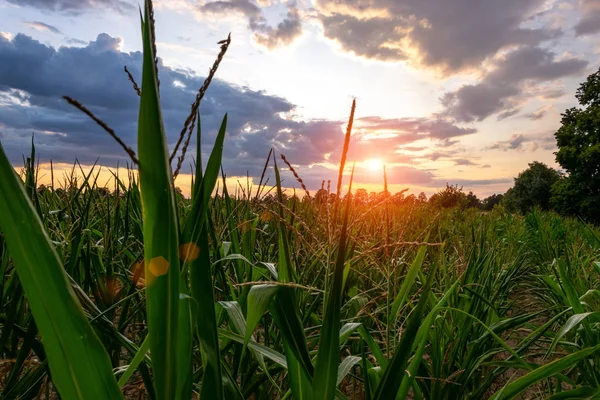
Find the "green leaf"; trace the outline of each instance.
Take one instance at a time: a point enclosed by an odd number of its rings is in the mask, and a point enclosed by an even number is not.
[[[408,368],[408,374],[404,376],[402,381],[396,398],[403,399],[407,397],[410,389],[414,381],[414,378],[421,363],[423,354],[425,350],[430,331],[434,318],[436,318],[440,311],[446,304],[450,298],[455,293],[460,281],[456,281],[446,292],[433,309],[428,314],[419,328],[413,345],[413,351],[416,348],[415,354]]]
[[[279,286],[271,284],[264,285],[256,285],[251,288],[247,299],[248,309],[246,321],[245,338],[245,343],[246,345],[263,315],[267,309],[273,297],[277,292]]]
[[[568,368],[596,352],[600,349],[600,345],[578,351],[534,370],[514,381],[508,384],[493,396],[490,400],[506,400],[511,399],[523,392],[528,388],[541,380],[549,378],[558,373]]]
[[[69,399],[120,399],[122,395],[113,374],[108,354],[89,323],[69,283],[67,275],[38,215],[0,145],[0,211],[0,226],[6,241],[22,286],[26,295],[48,359],[53,382],[62,398]]]
[[[274,300],[271,304],[270,310],[285,344],[287,344],[286,354],[289,363],[289,357],[292,356],[297,359],[301,368],[305,371],[304,375],[310,377],[312,376],[314,368],[309,354],[306,339],[301,321],[298,314],[298,309],[294,306],[295,302],[292,298],[293,288],[285,286],[280,286]]]
[[[340,329],[339,336],[339,343],[341,344],[345,342],[346,342],[352,333],[356,331],[362,324],[360,323],[347,323]]]
[[[376,360],[380,367],[385,368],[387,367],[388,361],[379,347],[379,346],[371,334],[363,324],[357,329],[362,338],[366,343],[368,347],[371,351]]]
[[[393,322],[399,310],[405,303],[409,292],[416,279],[424,261],[426,251],[426,247],[422,246],[419,250],[416,257],[403,280],[402,285],[393,303],[389,317],[389,324]]]
[[[546,400],[585,400],[598,399],[600,396],[600,389],[587,386],[586,386],[562,392],[555,394],[547,398]]]
[[[192,380],[193,368],[193,356],[192,349],[193,343],[192,320],[192,298],[188,295],[187,282],[187,270],[184,270],[180,278],[180,286],[181,290],[179,302],[179,321],[177,345],[178,363],[177,393],[180,399],[186,400],[192,398],[193,384]]]
[[[546,357],[550,355],[554,350],[562,338],[574,328],[578,326],[587,318],[591,316],[600,316],[600,312],[588,312],[584,313],[572,315],[556,334],[546,354]]]
[[[336,381],[336,386],[340,386],[339,385],[345,377],[357,363],[361,361],[361,357],[355,356],[348,356],[341,362],[338,368],[338,373]]]
[[[147,335],[143,341],[134,357],[119,380],[118,384],[121,389],[127,382],[133,374],[138,367],[141,362],[144,358],[149,349],[150,345],[149,337]]]
[[[394,356],[384,371],[375,393],[374,399],[379,400],[394,399],[401,385],[402,380],[405,374],[406,367],[408,360],[412,354],[411,350],[417,336],[418,330],[422,321],[422,317],[425,307],[429,300],[429,295],[437,272],[435,268],[431,268],[426,284],[422,291],[419,301],[409,317],[406,327],[399,344],[395,351]],[[422,246],[419,250],[417,257],[419,266],[422,264],[426,247]]]
[[[347,233],[350,205],[349,200],[346,203],[346,207],[338,246],[337,255],[331,288],[325,288],[329,291],[327,295],[322,327],[320,333],[318,350],[313,382],[313,397],[321,399],[330,400],[334,399],[337,382],[338,368],[340,356],[340,319],[343,283],[344,266],[346,259],[346,252],[348,241]]]
[[[217,138],[201,182],[196,182],[199,188],[198,195],[194,197],[191,211],[185,223],[182,234],[184,261],[189,268],[190,273],[191,293],[197,308],[194,318],[199,339],[204,371],[200,396],[201,400],[208,399],[223,399],[223,382],[221,372],[221,361],[217,330],[217,322],[214,305],[215,303],[214,288],[209,250],[210,244],[208,237],[207,214],[209,213],[208,202],[217,180],[221,162],[223,145],[227,123],[227,115],[225,115],[218,133]],[[197,174],[201,171],[197,165]]]
[[[156,56],[153,51],[150,15],[150,0],[146,0],[143,24],[143,55],[142,92],[140,103],[138,125],[138,142],[139,176],[143,217],[144,251],[146,286],[147,321],[150,339],[153,372],[157,397],[161,399],[177,399],[176,389],[177,383],[177,353],[179,317],[179,248],[177,220],[171,169],[160,107],[157,78],[154,61]]]
[[[249,341],[247,345],[250,349],[255,351],[265,357],[287,369],[287,365],[286,358],[280,353],[274,350],[263,345],[253,341]],[[219,329],[218,331],[220,336],[233,340],[241,344],[244,344],[244,337],[224,329]]]

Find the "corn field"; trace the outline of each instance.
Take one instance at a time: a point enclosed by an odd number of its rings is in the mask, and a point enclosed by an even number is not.
[[[152,3],[146,0],[142,25],[144,57],[142,85],[133,84],[140,95],[137,154],[125,146],[133,164],[126,177],[114,173],[114,187],[107,191],[98,181],[99,166],[78,174],[78,163],[64,185],[39,186],[34,144],[21,173],[15,171],[0,145],[0,396],[4,399],[351,399],[600,399],[600,230],[583,222],[536,210],[524,217],[507,213],[500,205],[487,214],[476,210],[441,209],[419,202],[398,204],[387,197],[367,205],[351,197],[352,175],[343,156],[337,190],[323,200],[305,192],[301,198],[283,189],[281,173],[303,188],[302,171],[294,171],[293,161],[267,148],[265,170],[275,181],[239,187],[231,194],[220,168],[227,132],[226,114],[207,162],[200,159],[201,132],[198,105],[230,43],[227,39],[207,81],[199,93],[174,151],[168,149],[160,109]],[[190,199],[175,190],[174,178],[182,167],[191,135],[196,135],[197,149]],[[343,151],[347,153],[354,111],[353,104]],[[84,110],[75,99],[66,100]]]

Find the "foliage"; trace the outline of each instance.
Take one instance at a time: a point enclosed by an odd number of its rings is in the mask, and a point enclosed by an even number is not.
[[[446,187],[440,190],[429,198],[429,203],[440,208],[452,208],[456,207],[464,209],[465,208],[477,208],[481,205],[479,200],[471,191],[467,194],[464,193],[462,187],[459,188],[458,185],[450,185],[446,182]]]
[[[560,180],[562,176],[559,172],[543,163],[535,161],[536,162],[529,163],[529,167],[518,175],[514,180],[514,186],[505,193],[503,200],[504,203],[509,210],[520,212],[524,214],[537,207],[543,210],[549,210],[551,206],[551,192],[552,186]]]
[[[482,203],[481,202],[475,194],[471,191],[469,191],[469,192],[466,196],[466,205],[464,205],[468,208],[481,208]]]
[[[556,154],[556,160],[568,174],[563,182],[557,184],[553,189],[553,204],[557,211],[567,214],[576,215],[590,221],[600,222],[600,69],[595,73],[589,76],[586,81],[582,83],[577,91],[576,97],[582,108],[574,107],[566,110],[562,115],[561,126],[555,134],[559,150]]]
[[[494,194],[482,200],[481,209],[486,211],[490,211],[497,205],[501,203],[504,196],[503,194]]]

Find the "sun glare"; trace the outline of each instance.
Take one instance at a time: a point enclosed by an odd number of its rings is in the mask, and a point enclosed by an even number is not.
[[[370,159],[365,161],[365,164],[366,168],[373,172],[381,171],[383,168],[383,164],[382,160],[378,159]]]

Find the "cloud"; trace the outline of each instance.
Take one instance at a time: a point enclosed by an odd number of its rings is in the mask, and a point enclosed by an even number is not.
[[[255,32],[254,37],[255,41],[270,49],[290,44],[298,37],[302,34],[302,28],[299,11],[294,5],[289,5],[286,18],[274,28],[263,22],[259,22],[257,25],[251,24],[251,29]]]
[[[73,45],[87,45],[88,43],[89,42],[76,38],[67,38],[66,41],[68,44]]]
[[[71,14],[79,14],[87,10],[102,8],[110,8],[118,12],[123,13],[135,11],[134,2],[127,0],[6,0],[10,3],[20,6],[25,6],[47,11]]]
[[[375,116],[359,118],[356,126],[361,130],[369,132],[376,132],[380,131],[402,133],[408,133],[414,135],[423,135],[428,138],[432,139],[443,140],[476,133],[476,129],[471,127],[467,128],[458,126],[447,120],[435,117],[431,118],[407,118],[387,119]]]
[[[432,185],[435,181],[435,176],[433,172],[409,166],[386,166],[386,174],[389,185],[414,185],[425,186]],[[327,180],[331,180],[331,187],[334,188],[337,181],[337,171],[318,165],[301,168],[297,171],[307,186],[314,189],[320,188],[323,179],[327,185]],[[379,177],[373,176],[373,172],[357,167],[354,172],[353,183],[353,187],[359,187],[363,184],[367,183],[380,183],[383,187],[383,171]],[[286,178],[288,187],[299,187],[291,173],[283,173]],[[345,175],[344,183],[348,183],[349,175]]]
[[[471,85],[465,85],[453,92],[446,93],[441,100],[442,104],[446,107],[446,114],[461,122],[481,121],[492,115],[507,109],[499,118],[514,115],[514,110],[528,98],[526,91],[527,87],[564,77],[578,74],[582,72],[588,64],[587,61],[577,58],[567,58],[559,60],[553,52],[536,47],[522,47],[496,59],[495,66],[479,83]]]
[[[36,147],[43,160],[52,159],[56,162],[72,162],[76,157],[84,164],[90,164],[100,157],[100,164],[111,166],[126,162],[126,156],[108,135],[80,112],[64,102],[61,95],[68,95],[78,100],[106,122],[131,147],[136,148],[139,99],[122,71],[125,64],[140,83],[142,56],[140,52],[123,53],[121,39],[103,33],[83,47],[62,46],[56,49],[20,33],[14,38],[0,37],[0,130],[4,147],[13,163],[20,163],[22,154],[28,152],[32,131],[35,135]],[[292,119],[296,106],[283,98],[214,79],[201,105],[203,140],[203,160],[207,157],[224,114],[229,113],[223,164],[227,176],[260,176],[269,148],[286,155],[308,181],[311,189],[318,188],[322,179],[335,179],[336,171],[324,165],[339,162],[346,121]],[[356,119],[348,160],[361,161],[370,158],[383,158],[387,164],[390,183],[423,185],[436,183],[434,172],[418,168],[417,156],[406,153],[412,150],[421,151],[426,148],[416,142],[431,141],[442,144],[451,139],[476,133],[474,128],[458,126],[439,117],[387,119],[371,116]],[[174,144],[198,87],[202,86],[203,78],[190,71],[167,67],[159,60],[159,73],[161,84],[162,115],[170,148]],[[357,171],[357,180],[374,181],[363,171]],[[190,149],[196,149],[193,139]]]
[[[368,58],[386,61],[397,61],[408,60],[417,65],[433,68],[451,73],[480,66],[482,62],[508,46],[521,45],[535,45],[558,36],[560,31],[545,27],[523,27],[530,19],[545,4],[545,0],[480,0],[475,4],[469,0],[448,0],[443,2],[412,0],[373,0],[367,1],[355,0],[343,2],[336,0],[317,0],[315,6],[317,18],[321,23],[326,37],[339,43],[343,50]]]
[[[459,158],[453,160],[456,166],[474,166],[479,165],[469,159],[463,158]]]
[[[127,65],[136,79],[140,82],[142,57],[140,52],[125,53],[120,50],[121,40],[102,33],[85,47],[62,47],[55,49],[19,33],[13,40],[0,37],[0,129],[4,134],[3,142],[13,161],[18,162],[32,131],[36,132],[36,142],[43,157],[71,163],[75,157],[86,164],[100,157],[104,164],[114,164],[125,159],[124,155],[108,136],[84,115],[64,102],[61,95],[68,95],[78,100],[106,122],[130,145],[135,148],[139,100],[123,72],[123,66]],[[283,98],[214,80],[201,106],[205,142],[208,149],[224,114],[229,112],[228,139],[226,149],[227,163],[232,168],[228,174],[245,174],[247,168],[254,172],[262,167],[262,162],[270,147],[283,148],[294,155],[296,149],[309,150],[313,158],[305,162],[321,161],[325,151],[332,151],[334,143],[325,139],[342,133],[340,125],[333,122],[304,122],[287,119],[282,116],[292,112],[295,106]],[[168,136],[168,142],[173,145],[185,119],[196,91],[202,84],[203,78],[186,71],[181,71],[165,66],[160,61],[161,98],[163,105],[163,118]]]
[[[432,161],[436,161],[442,158],[447,158],[452,156],[452,153],[446,152],[434,151],[422,157]]]
[[[434,151],[422,156],[416,157],[417,158],[433,161],[446,161],[453,162],[455,166],[475,166],[480,165],[474,161],[472,157],[466,156],[457,157],[459,152],[453,151],[443,150],[445,151]]]
[[[351,139],[348,159],[359,161],[372,158],[381,158],[387,163],[405,163],[414,164],[413,159],[417,157],[405,153],[411,149],[405,146],[421,141],[431,141],[440,146],[448,146],[452,138],[473,134],[477,132],[475,128],[459,127],[451,122],[437,117],[437,116],[414,118],[383,118],[376,116],[369,116],[356,119],[354,123],[353,132]],[[334,145],[334,150],[330,157],[337,160],[340,156],[341,149],[339,145]],[[340,138],[337,138],[335,143],[339,143]],[[344,125],[340,120],[339,125]]]
[[[600,3],[596,0],[580,0],[579,3],[582,16],[581,18],[575,27],[575,31],[578,36],[590,35],[600,33]]]
[[[485,150],[519,151],[525,151],[528,147],[530,151],[534,151],[540,148],[547,150],[552,150],[556,148],[556,142],[553,135],[534,135],[514,134],[507,140],[498,142],[486,148]]]
[[[511,109],[498,114],[497,119],[498,121],[503,120],[511,117],[519,113],[520,109],[518,108],[514,108],[516,109]]]
[[[139,100],[122,70],[125,64],[140,83],[142,56],[140,52],[123,53],[121,39],[103,33],[83,47],[62,46],[56,49],[20,33],[11,40],[0,36],[0,130],[4,147],[13,163],[20,163],[22,154],[28,152],[32,131],[42,161],[52,159],[56,162],[72,162],[76,157],[84,164],[90,164],[99,157],[101,164],[111,166],[126,162],[126,155],[105,132],[80,112],[66,103],[60,96],[68,95],[78,100],[114,129],[123,141],[135,149],[137,137],[137,117]],[[286,155],[302,174],[308,173],[314,188],[319,187],[321,179],[334,179],[337,171],[321,165],[338,162],[344,136],[345,121],[292,119],[296,106],[283,98],[214,79],[200,107],[202,117],[203,159],[206,160],[224,114],[229,113],[223,164],[227,176],[259,176],[270,148]],[[401,164],[411,164],[414,160],[401,146],[424,140],[438,141],[474,133],[475,129],[460,127],[436,117],[424,118],[383,119],[376,116],[356,119],[356,130],[351,143],[349,160],[361,161],[369,157],[384,157],[389,164],[388,177],[399,183],[423,184],[435,178],[432,172]],[[162,115],[170,148],[174,144],[198,87],[202,86],[203,78],[190,71],[167,67],[159,60],[159,73],[161,88]],[[393,134],[386,138],[368,138],[369,134],[385,132]],[[189,149],[196,149],[193,139]]]
[[[270,49],[291,44],[297,38],[302,34],[301,16],[295,2],[289,2],[287,6],[287,11],[286,15],[282,21],[274,27],[269,24],[263,13],[262,7],[267,7],[271,4],[259,1],[258,5],[249,0],[220,0],[218,1],[211,1],[196,7],[201,14],[210,14],[214,16],[228,16],[232,14],[237,14],[246,18],[248,22],[248,27],[253,33],[253,37],[256,42]]]
[[[525,114],[524,117],[533,121],[539,120],[545,117],[547,113],[547,110],[543,109],[539,110],[537,110],[537,111]]]
[[[438,187],[445,185],[447,183],[450,185],[456,185],[467,188],[475,186],[483,186],[514,183],[514,178],[499,178],[497,179],[479,179],[481,180],[473,179],[439,179],[435,181],[435,186]]]
[[[54,26],[38,21],[33,21],[29,22],[24,23],[29,27],[36,30],[44,32],[49,32],[57,34],[61,34],[60,30]]]

